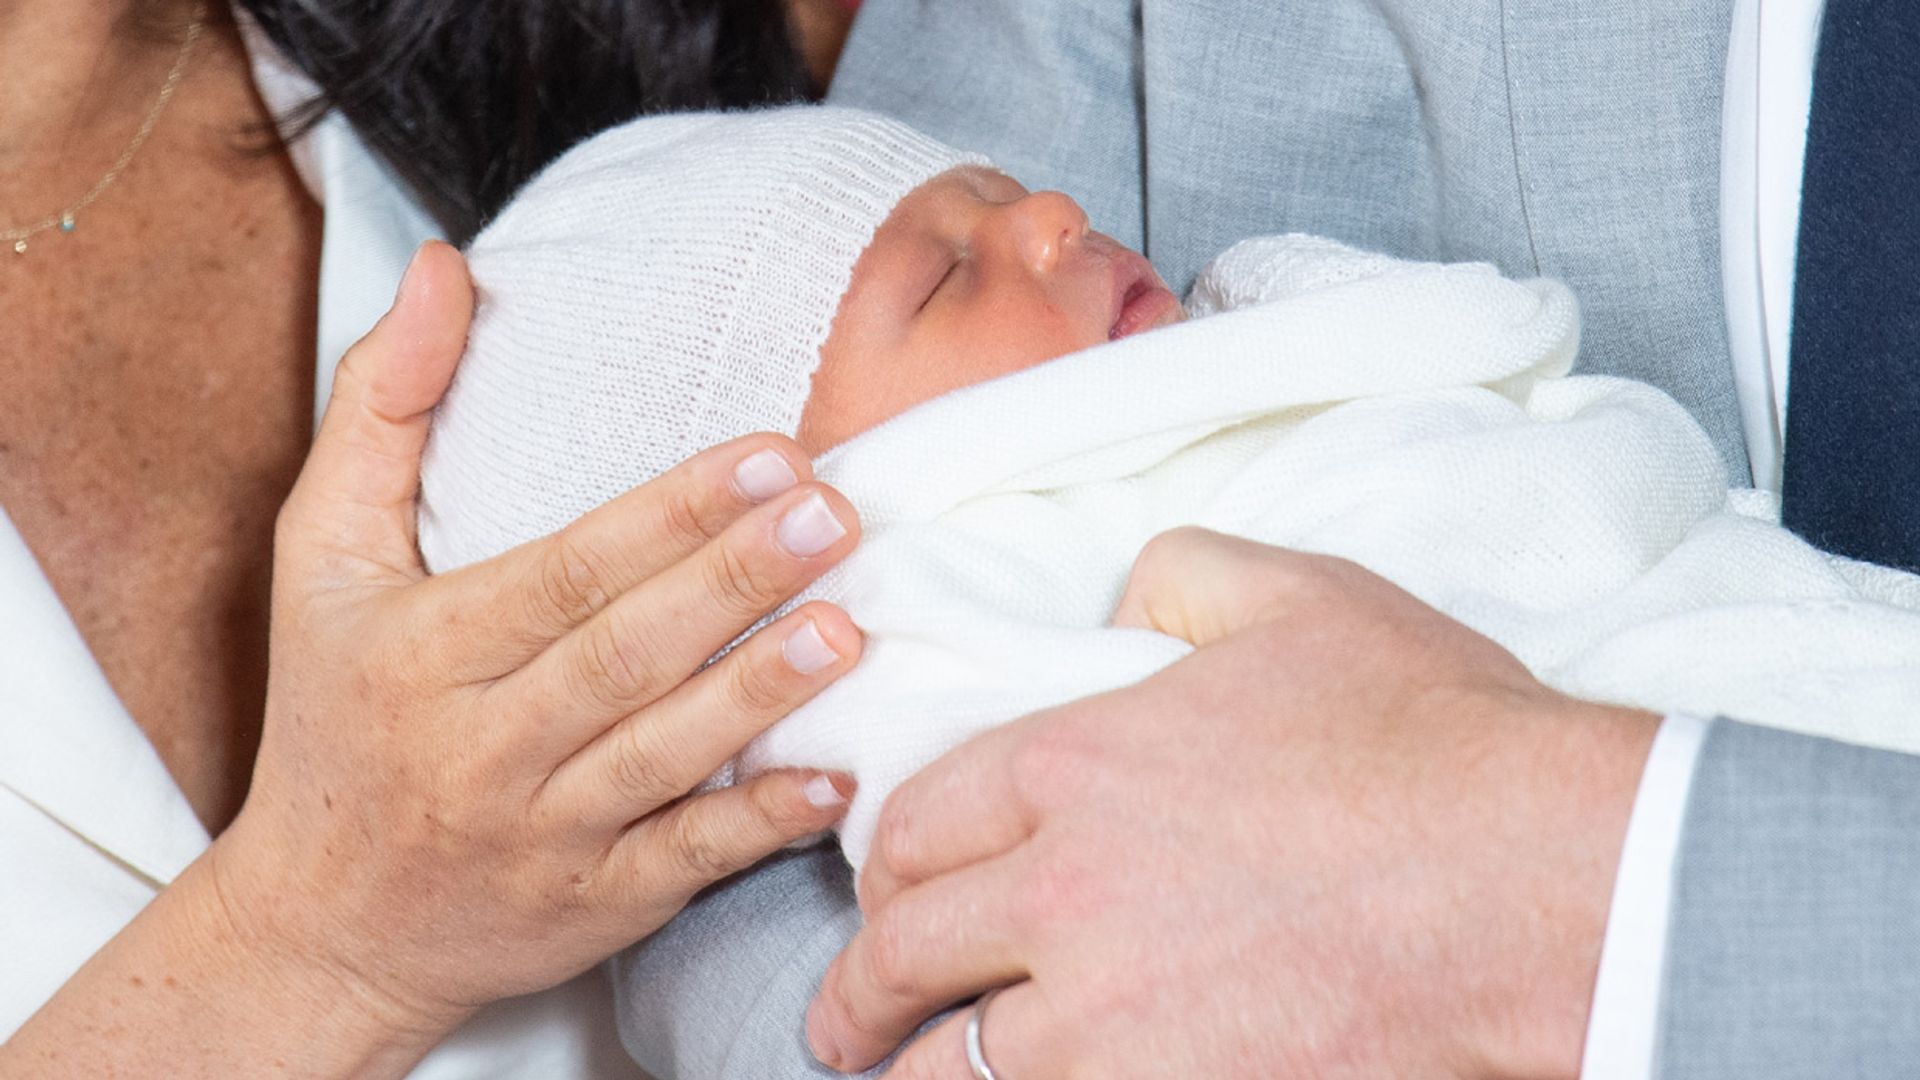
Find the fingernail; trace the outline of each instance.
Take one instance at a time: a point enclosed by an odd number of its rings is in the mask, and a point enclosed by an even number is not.
[[[799,482],[796,473],[783,456],[772,450],[761,450],[741,461],[734,470],[734,483],[739,493],[753,503],[762,503],[794,487]]]
[[[841,659],[825,639],[812,619],[808,619],[787,638],[782,647],[783,656],[792,668],[801,675],[812,675],[834,666]]]
[[[806,1019],[806,1028],[808,1043],[817,1060],[829,1067],[837,1067],[841,1057],[838,1047],[833,1041],[824,1020],[824,1011],[817,998],[809,1008]]]
[[[807,781],[803,788],[803,793],[811,805],[821,809],[831,809],[846,805],[849,800],[849,794],[842,791],[833,778],[827,775],[818,775]]]
[[[847,529],[835,516],[823,496],[815,493],[788,512],[777,527],[777,537],[782,547],[795,557],[810,558],[828,549],[847,534]]]
[[[405,297],[409,295],[422,261],[422,254],[431,241],[420,244],[410,259],[402,278],[396,290],[395,299],[396,306]]]

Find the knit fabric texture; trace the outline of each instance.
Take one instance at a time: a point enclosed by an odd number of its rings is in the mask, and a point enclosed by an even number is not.
[[[1920,749],[1912,708],[1920,693],[1920,577],[1826,555],[1781,529],[1772,497],[1731,490],[1715,445],[1682,405],[1647,384],[1570,373],[1581,329],[1573,296],[1556,281],[1508,281],[1489,266],[1418,264],[1355,251],[1328,240],[1296,236],[1249,240],[1221,256],[1200,278],[1187,307],[1204,318],[1085,351],[929,401],[823,455],[815,470],[861,510],[863,543],[800,597],[840,604],[867,635],[861,663],[754,742],[739,759],[738,776],[787,767],[847,770],[860,784],[839,833],[854,866],[865,858],[887,793],[942,754],[1001,723],[1139,681],[1189,652],[1184,641],[1108,624],[1137,555],[1155,534],[1185,524],[1355,560],[1508,649],[1549,685],[1585,699],[1695,715],[1720,715],[1902,749]]]
[[[479,299],[466,354],[435,418],[423,465],[419,541],[428,568],[438,572],[475,562],[551,532],[707,447],[760,430],[795,434],[827,336],[859,257],[902,197],[955,166],[988,164],[875,114],[833,107],[795,106],[746,112],[648,117],[606,132],[567,153],[539,176],[474,240],[467,255]]]

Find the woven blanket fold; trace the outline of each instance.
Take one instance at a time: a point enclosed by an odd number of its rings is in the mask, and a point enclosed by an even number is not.
[[[817,470],[862,511],[863,546],[803,596],[842,604],[869,635],[859,667],[749,747],[736,766],[746,774],[789,765],[849,770],[861,783],[841,836],[853,866],[863,863],[881,802],[905,778],[971,736],[1024,714],[1139,681],[1190,651],[1174,638],[1107,626],[1138,551],[1156,534],[1184,523],[1358,561],[1509,648],[1547,683],[1583,697],[1653,709],[1728,716],[1902,749],[1920,748],[1920,578],[1823,555],[1780,528],[1772,499],[1730,489],[1714,446],[1680,405],[1645,384],[1570,374],[1580,326],[1574,298],[1555,281],[1507,281],[1486,265],[1408,264],[1303,236],[1250,240],[1221,256],[1194,287],[1191,322],[1075,355],[929,402],[826,455]]]

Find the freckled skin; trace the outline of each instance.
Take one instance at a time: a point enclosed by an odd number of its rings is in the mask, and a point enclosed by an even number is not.
[[[1033,193],[1003,173],[963,167],[920,186],[896,207],[859,261],[822,355],[798,434],[801,445],[816,455],[924,401],[1109,341],[1114,321],[1114,266],[1127,252],[1115,240],[1090,230],[1086,214],[1070,197],[1056,192]],[[1159,324],[1177,321],[1181,313],[1173,306]]]
[[[261,151],[256,131],[272,131],[273,116],[254,90],[248,58],[226,4],[214,3],[204,36],[151,139],[116,184],[65,233],[43,234],[25,257],[0,248],[0,498],[112,686],[210,832],[231,822],[247,792],[266,696],[268,619],[274,522],[311,442],[320,213],[280,146]],[[184,25],[188,4],[145,0],[140,4],[69,4],[60,16],[75,23],[57,47],[73,52],[0,65],[0,85],[35,76],[75,79],[7,106],[76,109],[100,96],[103,112],[49,112],[48,140],[0,138],[0,155],[15,147],[19,156],[0,164],[0,222],[65,204],[104,172],[136,128],[178,47],[166,34],[88,37],[86,29],[123,8],[147,7],[160,25]]]

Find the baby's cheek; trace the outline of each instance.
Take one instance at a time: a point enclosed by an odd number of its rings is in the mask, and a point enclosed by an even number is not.
[[[1017,301],[1004,298],[955,308],[919,321],[907,341],[891,348],[871,347],[838,332],[828,343],[801,421],[797,439],[805,450],[817,455],[923,403],[960,389],[996,379],[1107,341],[1107,328],[1082,312],[1072,311],[1041,296]]]
[[[815,375],[811,392],[804,409],[796,437],[804,450],[816,456],[881,423],[911,406],[912,402],[901,403],[905,397],[885,365],[865,359],[869,354],[863,354],[863,359],[837,363],[825,362]]]
[[[973,383],[1010,374],[1107,342],[1109,329],[1104,310],[1091,310],[1092,304],[1072,304],[1072,298],[1035,296],[1015,309],[1005,307],[997,317],[983,321],[983,334],[975,344],[969,374]]]

